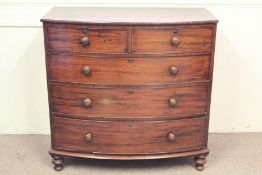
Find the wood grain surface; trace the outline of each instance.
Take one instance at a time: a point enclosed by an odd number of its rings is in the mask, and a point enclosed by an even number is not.
[[[181,82],[198,81],[209,80],[209,67],[210,55],[191,56],[169,57],[147,58],[132,58],[132,62],[130,63],[128,58],[117,58],[103,57],[99,58],[88,56],[64,55],[49,55],[50,63],[49,70],[50,68],[51,81],[67,82],[71,82],[89,84],[97,84],[120,85],[135,85],[156,84],[177,83]],[[90,68],[90,72],[87,76],[83,72],[83,68],[88,66]],[[170,71],[171,66],[177,67],[177,73],[173,75]]]
[[[105,159],[124,160],[137,160],[156,159],[173,158],[180,157],[191,156],[208,155],[209,153],[209,149],[206,148],[189,151],[180,152],[170,153],[149,154],[128,155],[120,154],[103,154],[93,153],[74,151],[70,151],[66,150],[66,151],[63,150],[58,148],[54,149],[50,148],[48,152],[52,155],[57,155],[75,157],[86,158],[101,159]]]
[[[133,39],[132,52],[142,54],[145,53],[170,53],[193,52],[198,52],[211,50],[212,37],[212,27],[203,26],[174,26],[176,27],[162,29],[160,28],[153,28],[149,27],[139,28],[133,30]],[[174,36],[181,42],[178,46],[174,46],[171,41]]]
[[[127,43],[128,31],[123,29],[122,30],[104,29],[92,29],[86,28],[82,26],[69,27],[66,25],[58,25],[54,26],[48,26],[48,49],[51,50],[61,51],[74,52],[99,53],[97,52],[108,53],[123,53],[127,52]],[[84,47],[79,41],[84,37],[88,37],[90,44]]]
[[[100,88],[92,88],[81,86],[64,86],[53,84],[52,86],[53,112],[86,116],[94,116],[113,118],[138,117],[151,116],[176,116],[178,117],[183,114],[203,113],[207,111],[207,93],[208,85],[189,86],[181,87],[164,86],[160,87],[156,86],[154,88],[145,86],[116,87]],[[92,102],[91,106],[87,107],[84,106],[84,101],[86,98],[90,98]],[[173,108],[168,101],[172,97],[176,99],[177,103]],[[131,88],[132,93],[128,92]]]
[[[208,153],[207,144],[212,82],[215,46],[216,26],[217,20],[206,9],[140,8],[53,8],[42,20],[44,25],[46,60],[52,144],[52,149],[48,152],[53,156],[53,160],[56,170],[61,170],[63,166],[63,156],[110,159],[141,159],[162,158],[186,156],[195,156],[196,169],[203,170],[205,161],[205,157]]]
[[[61,118],[54,116],[52,120],[54,125],[54,143],[53,148],[61,148],[67,150],[112,154],[146,154],[171,152],[177,152],[193,150],[204,148],[206,145],[205,141],[206,137],[205,126],[207,121],[206,117],[191,119],[168,121],[159,121],[137,122],[129,121],[125,122],[93,121],[73,119]],[[170,133],[174,133],[176,137],[175,141],[170,142],[166,136]],[[85,138],[86,133],[92,133],[92,140],[87,142]]]
[[[100,24],[104,25],[108,24],[121,25],[145,25],[164,24],[168,25],[177,24],[191,24],[214,23],[218,23],[217,19],[205,9],[201,8],[122,8],[104,8],[72,7],[54,7],[46,16],[41,19],[42,22],[67,23],[79,23]]]

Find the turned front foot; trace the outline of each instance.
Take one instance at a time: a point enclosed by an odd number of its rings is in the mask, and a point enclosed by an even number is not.
[[[204,164],[207,162],[206,157],[205,155],[200,155],[202,156],[196,156],[194,159],[195,165],[195,169],[199,171],[203,171],[204,169]]]
[[[54,169],[57,171],[61,171],[63,168],[64,158],[60,156],[55,155],[51,155],[53,159],[52,162],[54,165]]]

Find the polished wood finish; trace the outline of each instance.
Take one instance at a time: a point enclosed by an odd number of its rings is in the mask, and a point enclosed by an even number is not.
[[[169,27],[158,29],[160,28],[135,28],[133,32],[133,52],[141,54],[158,53],[174,53],[189,52],[193,52],[210,51],[212,44],[212,28],[209,26],[180,26],[175,27],[176,33],[174,34],[174,27]]]
[[[178,116],[189,114],[207,113],[207,106],[208,104],[207,99],[208,97],[206,93],[208,87],[207,85],[189,86],[160,86],[150,87],[146,86],[142,87],[132,87],[132,93],[128,92],[130,91],[129,87],[116,87],[92,88],[84,86],[62,86],[55,84],[52,85],[53,112],[78,115],[83,116],[94,116],[112,118],[123,118],[123,116],[131,116],[135,118],[147,116]]]
[[[55,7],[45,16],[41,20],[42,22],[57,23],[69,23],[98,24],[107,25],[105,24],[126,25],[162,25],[185,24],[203,24],[210,23],[215,24],[217,23],[217,19],[205,9],[199,8],[103,8],[71,7]]]
[[[92,103],[92,100],[89,98],[87,98],[83,100],[83,103],[85,107],[90,107]]]
[[[87,76],[90,75],[91,71],[90,67],[88,66],[84,66],[82,69],[82,71],[83,75]]]
[[[215,46],[216,25],[217,21],[211,14],[204,9],[196,9],[112,8],[54,8],[42,20],[44,27],[46,60],[51,132],[51,143],[52,147],[49,152],[52,156],[55,170],[62,170],[64,161],[63,156],[68,156],[88,158],[128,160],[166,158],[189,156],[194,156],[196,170],[203,170],[209,150],[207,148],[208,131]]]
[[[171,40],[171,44],[176,47],[178,47],[180,45],[181,41],[180,39],[176,37],[172,37]]]
[[[165,84],[194,81],[204,81],[209,80],[210,72],[209,74],[210,59],[210,55],[187,56],[167,57],[159,57],[155,58],[151,57],[141,58],[143,57],[133,58],[131,62],[126,58],[119,58],[99,57],[66,55],[50,55],[50,61],[49,65],[51,77],[51,81],[80,83],[85,84],[97,84],[120,85],[134,85],[157,84]],[[84,67],[86,70],[88,66],[88,76],[81,71]],[[169,67],[173,66],[173,68]]]
[[[85,138],[86,142],[90,142],[92,140],[93,134],[89,132],[85,135]]]
[[[60,156],[56,155],[52,155],[52,160],[53,158],[52,162],[54,166],[54,169],[57,171],[61,171],[63,168],[64,158]]]
[[[90,43],[90,41],[88,37],[86,36],[80,39],[80,43],[85,47],[89,45]]]
[[[176,135],[172,133],[169,133],[168,135],[168,139],[170,142],[174,142],[176,139]]]
[[[173,153],[167,153],[155,154],[151,154],[143,155],[145,154],[137,155],[125,155],[119,154],[121,155],[115,154],[108,154],[90,153],[82,152],[66,151],[59,149],[50,149],[49,152],[50,155],[57,155],[73,157],[87,158],[98,159],[104,159],[123,160],[135,160],[154,159],[174,158],[176,157],[195,156],[203,155],[207,155],[209,154],[209,150],[205,148],[205,149],[194,150],[190,151]]]
[[[206,155],[200,155],[202,156],[197,156],[194,158],[195,166],[196,170],[201,171],[205,170],[204,169],[204,164],[208,161],[206,159]]]
[[[205,142],[206,138],[205,127],[207,121],[207,117],[172,121],[141,121],[137,122],[129,121],[125,121],[121,122],[117,121],[100,121],[72,119],[57,117],[54,116],[53,120],[54,128],[54,143],[53,148],[60,148],[72,151],[85,152],[90,152],[110,154],[150,154],[157,153],[180,152],[205,148],[206,144]],[[86,143],[86,133],[92,133],[92,140]],[[176,137],[175,141],[169,142],[174,138],[167,137],[168,133],[175,133]]]
[[[105,53],[125,53],[127,50],[127,40],[128,32],[127,28],[119,30],[95,28],[88,28],[86,33],[82,31],[83,25],[76,26],[60,24],[61,25],[52,25],[47,27],[48,33],[48,50],[60,51],[71,52],[96,53],[100,52]]]
[[[171,107],[175,107],[177,103],[177,101],[175,97],[172,97],[168,99],[168,102]]]
[[[175,66],[170,66],[170,68],[169,69],[171,74],[176,75],[178,73],[179,69]]]

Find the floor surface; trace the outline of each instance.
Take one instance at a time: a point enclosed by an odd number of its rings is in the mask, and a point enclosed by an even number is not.
[[[247,133],[243,134],[210,134],[209,139],[209,148],[211,152],[207,158],[208,160],[205,170],[201,172],[196,171],[193,167],[193,163],[192,158],[184,158],[138,161],[124,161],[98,160],[74,158],[67,158],[65,164],[63,171],[59,172],[54,171],[51,163],[51,159],[47,153],[50,143],[50,136],[44,135],[0,135],[0,175],[50,175],[54,174],[65,175],[262,175],[262,133]]]

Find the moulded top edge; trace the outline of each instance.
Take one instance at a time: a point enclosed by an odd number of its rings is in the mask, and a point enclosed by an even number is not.
[[[205,9],[201,8],[113,8],[101,7],[97,8],[85,7],[55,7],[49,11],[41,20],[43,22],[68,23],[82,23],[105,24],[110,24],[137,25],[141,24],[146,25],[169,24],[190,24],[213,23],[217,23],[218,21],[214,16]]]

